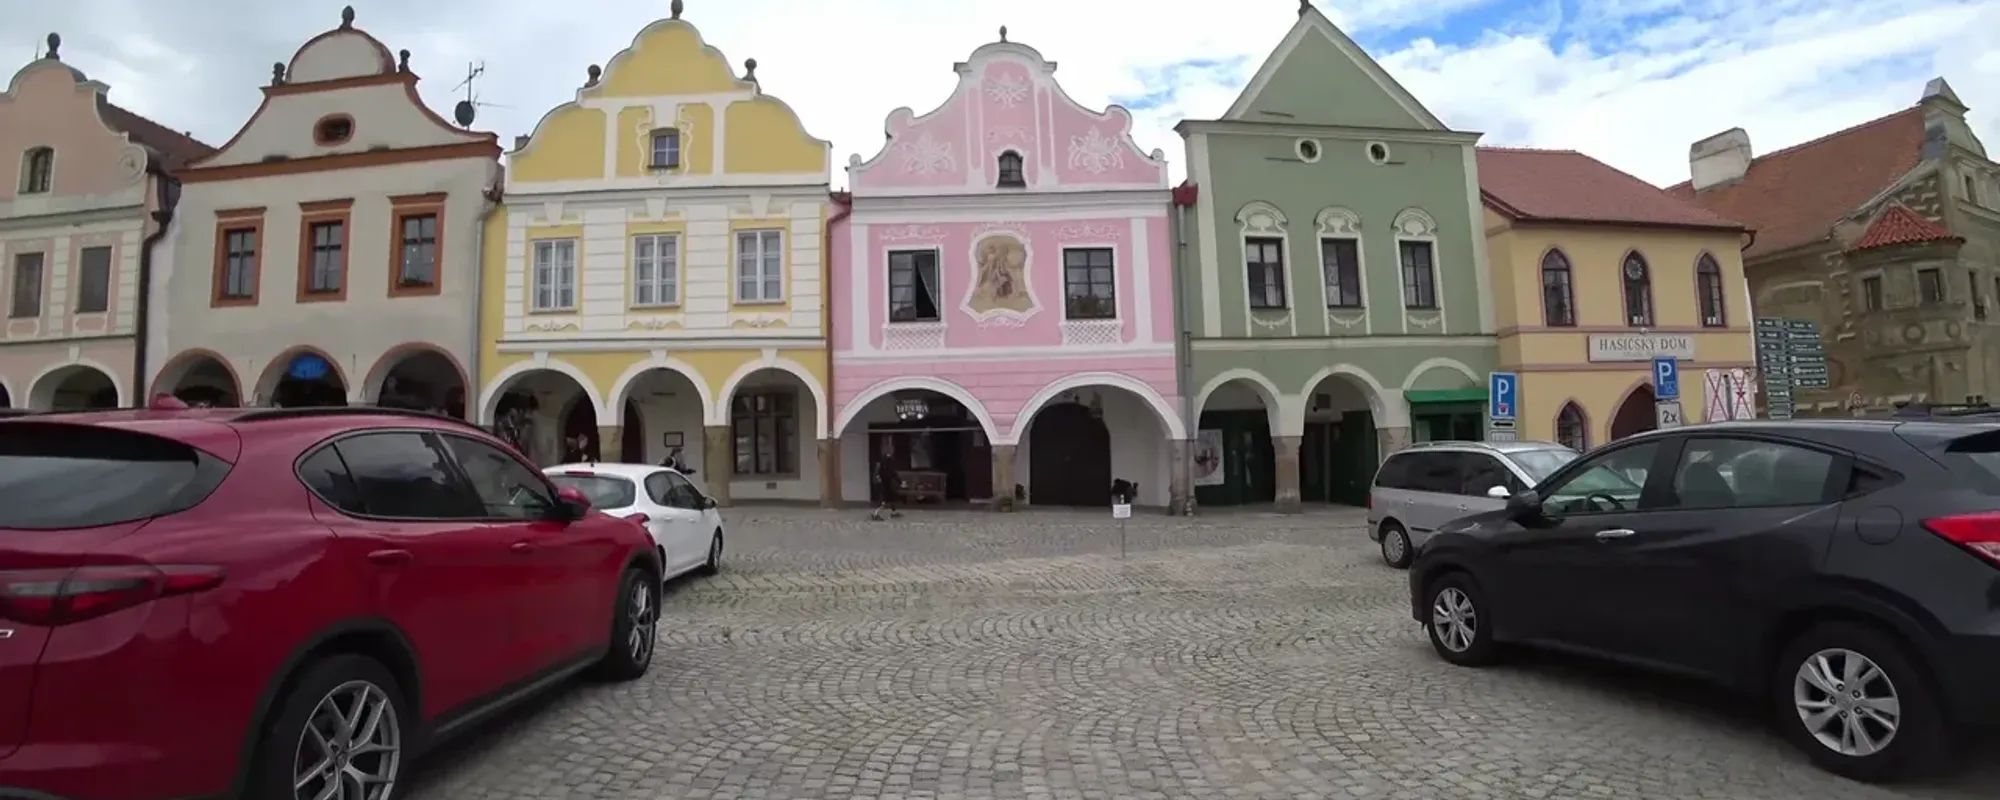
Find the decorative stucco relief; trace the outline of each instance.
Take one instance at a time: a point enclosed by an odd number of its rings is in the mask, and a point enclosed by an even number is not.
[[[955,171],[957,163],[950,143],[938,140],[926,132],[915,141],[899,146],[904,155],[904,168],[907,173],[927,176]]]
[[[1071,137],[1069,145],[1069,162],[1071,167],[1085,170],[1093,174],[1099,174],[1124,167],[1123,145],[1114,137],[1105,136],[1099,129],[1093,126],[1083,135]]]

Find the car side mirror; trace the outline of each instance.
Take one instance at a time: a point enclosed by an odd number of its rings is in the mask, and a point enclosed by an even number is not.
[[[1492,499],[1510,500],[1513,494],[1504,486],[1497,485],[1487,489],[1486,496]]]
[[[557,517],[566,521],[572,521],[580,519],[588,513],[592,506],[590,499],[578,489],[568,486],[557,489]]]
[[[704,495],[698,497],[696,504],[697,510],[706,510],[715,508],[719,505],[714,498]]]
[[[1532,490],[1525,490],[1513,494],[1507,498],[1507,509],[1511,516],[1518,520],[1523,520],[1536,518],[1542,515],[1542,499]]]

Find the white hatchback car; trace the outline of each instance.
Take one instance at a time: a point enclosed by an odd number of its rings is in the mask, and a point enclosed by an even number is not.
[[[679,472],[665,467],[645,465],[596,463],[554,466],[543,471],[556,486],[577,489],[590,499],[594,509],[642,523],[649,530],[659,550],[664,576],[670,579],[693,571],[709,576],[719,572],[724,546],[724,523],[714,500],[706,496]]]

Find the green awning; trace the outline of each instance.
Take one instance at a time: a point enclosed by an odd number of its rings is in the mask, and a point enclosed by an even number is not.
[[[1486,388],[1466,388],[1464,389],[1434,390],[1409,390],[1404,392],[1405,399],[1410,405],[1454,403],[1485,403],[1488,399],[1488,393]]]

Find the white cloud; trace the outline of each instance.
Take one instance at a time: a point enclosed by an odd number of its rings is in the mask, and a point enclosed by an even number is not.
[[[2000,28],[2000,0],[1433,0],[1319,1],[1427,105],[1453,126],[1487,132],[1487,143],[1577,148],[1661,184],[1683,179],[1689,142],[1740,125],[1763,153],[1909,106],[1934,74],[1945,74],[1972,110],[1976,131],[2000,131],[2000,61],[1991,34]],[[843,0],[687,0],[687,17],[736,64],[755,56],[765,89],[794,105],[814,134],[834,141],[836,185],[849,153],[870,156],[882,145],[882,120],[897,106],[927,111],[945,98],[956,78],[949,67],[1007,25],[1013,39],[1033,45],[1061,65],[1058,75],[1074,98],[1089,106],[1134,99],[1139,145],[1166,150],[1180,174],[1181,144],[1171,128],[1181,117],[1217,117],[1297,17],[1294,0]],[[336,23],[341,0],[216,0],[199,4],[133,0],[77,0],[61,3],[0,2],[0,31],[16,33],[23,63],[43,30],[63,31],[65,59],[114,87],[114,100],[172,126],[221,143],[255,108],[272,62],[286,60],[302,41]],[[411,48],[427,100],[447,113],[467,61],[485,61],[480,125],[510,141],[581,85],[586,65],[604,63],[668,5],[662,0],[578,3],[537,0],[354,0],[360,24],[395,49]],[[1458,30],[1475,17],[1488,29],[1470,39]]]

